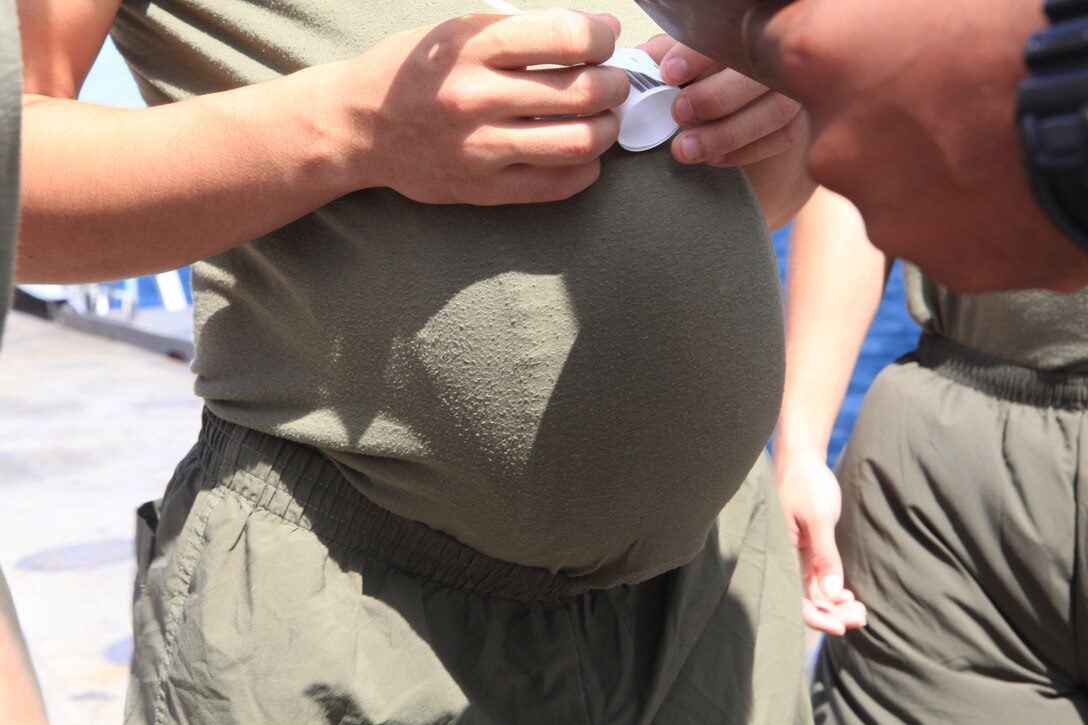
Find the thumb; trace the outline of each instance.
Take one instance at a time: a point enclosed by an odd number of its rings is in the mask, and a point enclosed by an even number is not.
[[[843,567],[835,539],[833,522],[824,520],[814,523],[807,532],[809,544],[810,570],[812,578],[818,583],[821,592],[827,597],[833,600],[843,592]]]

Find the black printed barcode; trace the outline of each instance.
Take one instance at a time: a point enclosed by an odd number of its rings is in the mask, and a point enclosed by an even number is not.
[[[632,85],[641,92],[645,92],[655,87],[665,85],[649,76],[635,71],[625,70]]]

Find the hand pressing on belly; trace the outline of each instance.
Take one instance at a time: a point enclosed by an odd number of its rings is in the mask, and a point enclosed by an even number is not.
[[[79,88],[117,16],[120,0],[52,4],[22,0],[19,6],[25,56],[23,208],[17,269],[20,281],[69,283],[139,276],[176,268],[247,243],[294,221],[349,193],[386,186],[418,202],[490,205],[564,200],[595,182],[600,171],[598,157],[618,139],[618,120],[610,109],[623,103],[630,88],[623,70],[596,65],[611,57],[620,27],[614,17],[555,10],[515,15],[469,15],[391,36],[352,58],[307,67],[269,80],[190,97],[152,108],[118,109],[78,101]]]
[[[594,183],[600,171],[598,157],[616,141],[619,121],[610,109],[623,103],[629,86],[623,70],[595,65],[611,56],[619,29],[615,18],[558,10],[514,15],[470,15],[392,36],[358,58],[343,63],[340,85],[352,100],[342,112],[346,128],[368,141],[357,148],[358,188],[384,186],[424,203],[467,203],[483,205],[548,201],[566,198]]]
[[[674,119],[686,129],[673,140],[672,149],[674,157],[682,163],[705,163],[715,166],[744,166],[782,153],[804,142],[807,137],[807,122],[800,103],[728,68],[664,35],[658,35],[642,46],[660,65],[664,80],[673,85],[689,84],[680,92],[673,105]]]
[[[689,164],[702,163],[717,167],[742,167],[759,199],[770,227],[774,229],[787,223],[801,208],[815,188],[803,165],[808,134],[808,117],[799,103],[677,42],[669,36],[661,35],[653,38],[642,46],[660,65],[664,81],[674,85],[687,84],[673,103],[673,117],[684,129],[673,139],[671,152],[678,162]]]

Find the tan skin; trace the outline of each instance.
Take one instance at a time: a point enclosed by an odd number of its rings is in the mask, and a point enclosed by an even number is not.
[[[772,452],[778,480],[779,497],[799,555],[803,587],[802,610],[806,625],[835,636],[866,623],[866,608],[844,584],[844,572],[834,533],[842,506],[842,493],[836,476],[827,464],[829,442],[863,341],[880,304],[888,271],[888,259],[867,242],[859,213],[844,198],[821,187],[800,212],[791,233],[786,290],[786,372],[782,404]]]
[[[689,51],[668,36],[660,35],[641,46],[658,62],[668,55],[676,59],[676,50],[684,50],[684,65],[681,72],[670,66],[661,67],[664,80],[675,85],[697,79],[681,90],[672,106],[673,117],[684,128],[671,142],[672,155],[680,163],[743,168],[761,200],[770,228],[775,229],[790,221],[816,188],[804,168],[805,145],[808,138],[808,119],[800,103],[736,72],[712,59]],[[776,194],[768,194],[765,189],[776,189]]]
[[[0,722],[16,725],[45,725],[47,720],[41,700],[21,647],[18,635],[14,629],[14,623],[0,615]]]
[[[117,11],[119,0],[84,0],[80,3],[21,0],[25,73],[24,208],[17,274],[20,280],[77,281],[138,275],[175,267],[229,249],[286,224],[351,191],[384,185],[424,202],[492,204],[563,199],[591,185],[599,173],[599,155],[615,141],[619,123],[609,109],[623,100],[628,87],[622,71],[583,64],[532,77],[520,69],[529,63],[595,64],[611,55],[618,26],[614,18],[559,11],[518,16],[476,15],[394,35],[357,58],[307,69],[278,80],[151,109],[106,109],[74,100]],[[577,114],[576,119],[529,126],[521,118]],[[427,56],[440,47],[459,49],[431,63]],[[409,82],[397,72],[403,64],[416,74]],[[399,83],[395,100],[385,100],[393,83]],[[414,153],[426,140],[427,155]]]
[[[117,12],[120,0],[19,0],[26,72],[23,219],[16,274],[20,282],[76,282],[130,277],[171,269],[235,247],[282,226],[351,191],[386,186],[423,203],[497,204],[541,202],[567,198],[594,183],[600,172],[599,156],[617,140],[618,122],[611,110],[625,99],[629,85],[622,70],[595,65],[611,56],[619,29],[616,18],[557,9],[516,15],[469,15],[391,36],[356,58],[309,68],[273,81],[148,109],[111,109],[78,102],[76,96]],[[783,224],[812,191],[801,161],[802,143],[786,150],[745,166],[772,226]],[[526,66],[560,65],[549,71],[526,70]],[[771,117],[764,134],[780,128]]]
[[[736,1],[744,9],[742,26],[732,29],[743,42],[731,46],[735,67],[746,68],[757,78],[803,102],[811,120],[812,139],[807,162],[815,180],[849,198],[862,212],[871,241],[888,254],[916,262],[928,274],[959,292],[1038,286],[1069,290],[1088,284],[1088,255],[1070,244],[1036,205],[1025,179],[1014,114],[1016,87],[1026,73],[1021,56],[1028,35],[1045,25],[1039,0],[796,0],[792,3]],[[664,62],[694,52],[678,48]]]

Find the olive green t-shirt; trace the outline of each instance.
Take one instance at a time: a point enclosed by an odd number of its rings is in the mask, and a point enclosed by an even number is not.
[[[5,316],[10,306],[12,290],[13,260],[18,224],[20,169],[20,129],[22,101],[22,73],[19,32],[15,7],[13,0],[0,0],[0,340],[3,333]],[[0,570],[0,626],[6,627],[19,650],[26,668],[30,669],[30,662],[6,580]]]
[[[777,270],[762,214],[741,172],[678,165],[664,148],[637,155],[614,148],[603,159],[601,178],[593,187],[565,202],[499,207],[418,204],[386,188],[353,192],[277,232],[194,266],[197,390],[214,413],[232,422],[318,447],[375,503],[403,517],[420,521],[496,558],[565,573],[602,586],[644,579],[689,560],[702,547],[712,521],[760,454],[776,419],[783,368],[782,325]],[[151,104],[267,80],[312,65],[353,57],[393,32],[473,12],[492,12],[482,0],[389,3],[370,0],[125,0],[112,34]],[[577,9],[614,12],[625,26],[621,44],[634,45],[657,31],[634,3],[586,0]],[[551,7],[551,1],[519,2],[523,9]]]
[[[1088,373],[1088,288],[1072,294],[1063,294],[1042,290],[1032,290],[978,294],[956,294],[924,275],[917,267],[908,264],[903,267],[908,304],[911,314],[923,329],[993,357],[1041,370]]]
[[[18,27],[14,4],[9,0],[0,0],[0,339],[4,328],[4,319],[11,302],[14,252],[18,225],[20,136],[22,73]]]

